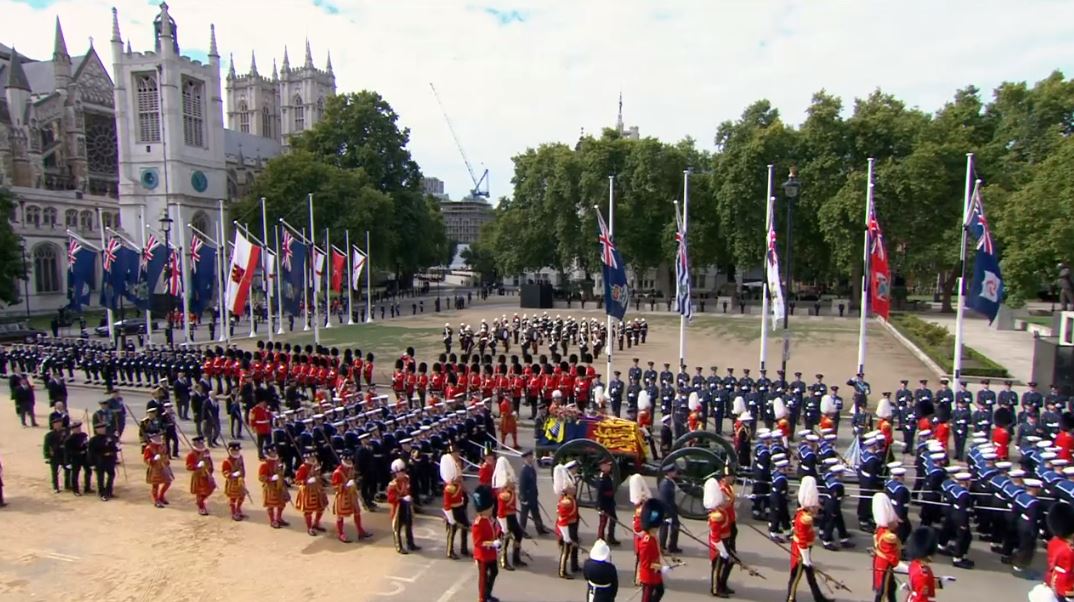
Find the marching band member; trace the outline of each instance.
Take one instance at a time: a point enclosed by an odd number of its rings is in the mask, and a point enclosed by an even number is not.
[[[242,511],[242,504],[244,503],[247,492],[245,485],[245,468],[240,443],[232,441],[227,444],[227,455],[221,464],[221,471],[225,477],[224,493],[228,500],[232,520],[240,521],[248,517]]]
[[[506,457],[501,456],[497,460],[492,480],[492,487],[497,501],[496,516],[504,541],[499,556],[499,565],[506,570],[512,571],[519,566],[528,566],[521,559],[521,546],[524,535],[518,521],[517,508],[516,476],[510,463]],[[511,544],[511,561],[508,563],[508,540]]]
[[[713,597],[728,598],[734,592],[727,587],[727,582],[733,564],[727,544],[731,534],[731,526],[730,517],[725,511],[726,500],[719,482],[714,478],[709,477],[704,484],[703,497],[703,504],[708,512],[709,538],[708,539],[711,568],[710,579],[710,590]]]
[[[204,443],[204,437],[196,436],[191,439],[192,448],[185,458],[186,469],[191,473],[190,488],[190,493],[194,495],[199,514],[205,516],[209,514],[206,505],[206,500],[216,488],[216,484],[213,474],[214,469],[210,453]]]
[[[578,525],[579,517],[577,503],[574,496],[575,492],[574,480],[569,471],[570,465],[562,464],[555,467],[553,473],[553,491],[558,495],[556,533],[560,549],[558,576],[564,579],[574,579],[573,573],[579,572],[578,555],[578,546],[580,542],[578,534]]]

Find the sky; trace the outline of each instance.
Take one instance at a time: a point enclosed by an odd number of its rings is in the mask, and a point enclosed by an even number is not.
[[[786,0],[684,0],[668,1],[609,0],[174,0],[169,10],[177,22],[182,53],[203,59],[208,49],[210,23],[215,23],[224,76],[232,52],[238,73],[248,72],[251,52],[256,52],[259,73],[270,73],[273,58],[280,62],[286,44],[292,64],[302,61],[308,36],[316,65],[322,68],[330,51],[339,92],[374,89],[389,101],[411,132],[410,150],[426,175],[441,178],[453,200],[465,196],[473,185],[429,84],[434,83],[477,176],[489,168],[492,199],[511,195],[512,156],[545,142],[575,142],[582,130],[595,134],[615,124],[620,92],[626,126],[638,125],[642,134],[673,142],[691,136],[701,148],[710,149],[719,122],[736,119],[750,102],[767,97],[788,123],[799,124],[814,92],[823,89],[843,98],[845,106],[879,87],[926,111],[935,111],[960,88],[973,83],[989,95],[1000,81],[1038,81],[1057,69],[1074,76],[1074,2],[1059,0]],[[118,7],[121,32],[136,51],[152,49],[152,21],[159,10],[156,2],[128,0],[0,0],[0,41],[33,58],[48,59],[52,54],[54,19],[60,16],[71,55],[84,53],[92,36],[105,64],[110,64],[111,6]]]

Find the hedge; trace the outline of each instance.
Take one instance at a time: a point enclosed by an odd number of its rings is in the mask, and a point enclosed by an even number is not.
[[[924,352],[948,374],[953,374],[954,338],[946,328],[923,320],[913,315],[902,313],[893,313],[890,322],[892,326]],[[967,376],[998,378],[1009,378],[1009,373],[1005,368],[967,345],[963,345],[962,369],[960,374]]]

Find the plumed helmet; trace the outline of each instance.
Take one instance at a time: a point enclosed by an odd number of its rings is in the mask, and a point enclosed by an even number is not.
[[[732,414],[736,415],[740,415],[746,411],[745,399],[741,396],[736,396],[733,401],[732,406]]]
[[[801,480],[798,492],[798,501],[800,507],[807,508],[814,508],[819,506],[819,494],[815,477],[811,476],[804,476]]]
[[[493,507],[495,499],[492,489],[486,485],[480,485],[472,492],[471,497],[476,511],[481,512],[489,510]]]
[[[706,509],[711,511],[723,505],[725,501],[725,495],[717,480],[711,477],[704,482],[703,499],[703,504]]]
[[[515,474],[511,465],[506,457],[500,456],[496,462],[492,478],[492,487],[495,489],[503,488],[509,483],[515,482]]]
[[[883,492],[879,492],[873,495],[872,502],[872,512],[874,523],[878,526],[892,526],[897,522],[897,518],[893,504],[887,494]]]
[[[821,414],[831,414],[836,412],[836,407],[833,399],[830,394],[826,394],[821,398],[820,409]]]
[[[395,459],[391,464],[391,472],[396,473],[404,471],[406,468],[405,462],[401,459]]]
[[[1066,503],[1056,503],[1051,508],[1047,516],[1047,524],[1053,535],[1064,539],[1074,535],[1074,507]]]
[[[891,417],[893,412],[892,411],[891,401],[886,397],[882,397],[878,403],[876,411],[876,416],[883,419],[887,419]]]
[[[629,497],[631,504],[636,505],[640,504],[651,497],[651,491],[647,483],[642,475],[635,473],[630,476],[628,480],[629,492]]]
[[[930,527],[922,526],[914,530],[909,537],[906,544],[907,556],[910,560],[918,560],[926,558],[935,554],[938,547],[938,540],[935,530]]]
[[[567,467],[562,464],[557,464],[553,470],[553,490],[556,495],[562,495],[570,485],[572,480]]]
[[[785,404],[781,397],[777,397],[772,400],[773,415],[776,420],[781,420],[787,416],[787,409]]]
[[[452,482],[458,478],[458,467],[455,458],[449,453],[444,453],[441,458],[439,467],[441,479],[444,483],[448,483]]]
[[[1011,409],[1005,406],[1000,406],[995,411],[993,420],[995,425],[1001,427],[1006,427],[1010,426],[1013,420],[1013,415]]]
[[[649,394],[646,390],[641,390],[638,395],[638,407],[639,411],[648,411],[651,407],[651,402]]]
[[[918,418],[927,417],[931,417],[935,412],[935,408],[932,402],[927,399],[922,399],[915,405],[915,414]]]
[[[646,530],[662,526],[667,515],[667,511],[663,502],[658,499],[651,499],[644,502],[641,512],[640,519],[642,529]]]
[[[690,411],[696,411],[700,409],[700,399],[696,391],[690,393],[688,399],[688,407]]]

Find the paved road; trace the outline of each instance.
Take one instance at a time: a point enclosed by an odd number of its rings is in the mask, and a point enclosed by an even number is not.
[[[438,513],[415,518],[415,534],[423,550],[405,559],[389,574],[361,575],[357,592],[360,599],[439,602],[472,601],[476,596],[476,571],[471,561],[455,561],[444,558],[443,520]],[[583,580],[567,581],[555,577],[559,552],[553,537],[544,537],[524,543],[530,567],[513,572],[502,571],[494,591],[502,600],[522,602],[584,600]],[[970,556],[978,562],[978,569],[969,571],[952,568],[947,558],[937,558],[936,573],[955,575],[960,581],[941,593],[938,600],[988,599],[998,601],[1024,600],[1031,583],[1013,578],[984,545],[976,542]],[[731,586],[737,591],[736,599],[769,602],[785,600],[788,557],[775,545],[743,524],[740,529],[738,549],[744,561],[759,569],[768,579],[751,578],[737,571],[732,575]],[[852,588],[853,594],[839,593],[837,600],[871,600],[869,562],[865,550],[872,538],[866,534],[853,532],[858,549],[834,553],[818,548],[813,552],[816,564]],[[669,575],[667,600],[694,602],[711,599],[708,590],[709,563],[706,549],[685,537],[681,539],[686,565]],[[614,549],[612,558],[619,569],[621,586],[620,601],[641,599],[631,585],[633,561],[629,535],[618,532],[625,545]],[[370,545],[380,554],[394,554],[384,512],[377,512],[367,518],[377,535]],[[92,410],[103,393],[100,388],[74,386],[71,397],[72,415],[80,414],[83,408]],[[595,510],[583,510],[582,516],[589,524],[581,526],[581,538],[586,549],[592,544],[598,519]],[[542,504],[549,509],[556,507],[548,469],[539,471]],[[126,391],[125,399],[136,414],[142,415],[147,399],[143,390]],[[630,521],[631,511],[623,486],[618,494],[621,519]],[[685,526],[704,540],[705,524],[696,521],[684,521]],[[742,501],[738,514],[748,522],[748,501]],[[848,525],[856,524],[851,507],[844,510]],[[532,436],[523,429],[522,445],[532,445]],[[326,540],[324,546],[342,545]],[[802,599],[810,599],[804,589]],[[128,487],[141,487],[133,482]],[[1037,560],[1042,564],[1042,552]],[[334,553],[330,558],[342,558]]]

